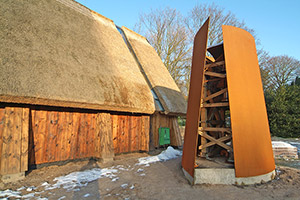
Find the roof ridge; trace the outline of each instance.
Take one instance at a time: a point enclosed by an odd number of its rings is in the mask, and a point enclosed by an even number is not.
[[[127,31],[131,34],[135,36],[139,39],[145,40],[149,45],[150,45],[146,37],[143,36],[128,28],[124,26],[122,26],[122,29],[125,29]]]
[[[78,2],[74,0],[55,0],[74,10],[81,13],[82,14],[92,18],[95,19],[93,15],[97,15],[96,16],[108,21],[114,24],[114,21],[102,15],[95,11],[94,11]],[[90,13],[86,12],[89,11]]]

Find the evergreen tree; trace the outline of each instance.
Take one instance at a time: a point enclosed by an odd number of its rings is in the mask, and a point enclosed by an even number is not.
[[[300,87],[299,78],[297,77],[293,84],[289,85],[285,85],[280,87],[275,90],[266,92],[266,100],[269,120],[270,126],[271,134],[275,136],[286,137],[300,137]]]

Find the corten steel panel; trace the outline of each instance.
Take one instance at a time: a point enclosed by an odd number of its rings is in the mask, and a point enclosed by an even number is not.
[[[260,175],[268,173],[274,170],[275,166],[272,149],[271,140],[266,109],[260,71],[256,52],[255,41],[251,34],[244,30],[239,28],[222,25],[223,33],[224,49],[228,88],[233,143],[236,177],[247,177]]]
[[[209,19],[207,20],[197,33],[194,39],[194,46],[192,62],[191,74],[189,95],[188,100],[187,115],[185,131],[184,143],[182,161],[182,166],[193,178],[194,172],[195,159],[197,150],[198,127],[199,125],[200,107],[203,82],[203,77],[205,61],[207,44],[207,37],[208,33]]]

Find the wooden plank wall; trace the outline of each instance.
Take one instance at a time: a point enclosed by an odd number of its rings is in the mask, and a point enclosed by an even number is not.
[[[74,110],[70,109],[48,108],[36,106],[19,107],[9,106],[0,103],[0,174],[10,174],[27,171],[29,165],[35,165],[60,161],[92,157],[105,159],[114,157],[114,154],[142,151],[149,151],[150,116],[134,115],[124,115],[105,113],[101,113],[94,111],[82,111],[78,109]]]
[[[155,113],[155,114],[151,116],[151,123],[150,121],[151,127],[151,134],[150,139],[151,137],[150,145],[156,148],[160,147],[159,146],[159,128],[162,127],[170,128],[170,145],[175,146],[182,146],[182,140],[180,136],[181,135],[180,132],[176,116],[171,116],[158,113]]]
[[[98,116],[97,113],[66,112],[60,111],[52,111],[31,109],[31,124],[29,145],[30,147],[29,155],[30,159],[29,161],[30,165],[37,164],[68,160],[90,157],[101,157],[99,146],[101,141],[99,140],[100,132],[96,134],[97,126],[97,120]]]
[[[112,125],[114,150],[115,154],[130,152],[145,151],[149,151],[149,142],[150,120],[150,116],[139,116],[117,115],[111,115]]]
[[[4,175],[5,174],[13,174],[26,171],[28,170],[28,140],[29,110],[28,108],[12,107],[1,107],[0,110],[0,170],[0,174]]]
[[[113,158],[115,154],[139,151],[149,151],[149,125],[150,116],[121,115],[105,113],[92,113],[74,112],[52,111],[31,109],[31,119],[30,140],[29,144],[30,148],[29,155],[30,159],[29,164],[39,164],[67,160],[91,157],[106,159]]]

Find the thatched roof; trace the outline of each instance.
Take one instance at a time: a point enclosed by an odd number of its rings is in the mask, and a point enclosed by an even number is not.
[[[125,27],[121,27],[126,37],[130,47],[135,55],[142,70],[145,73],[146,77],[150,83],[150,85],[158,97],[164,109],[166,114],[181,114],[185,116],[186,112],[187,103],[175,82],[155,50],[144,37]]]
[[[0,1],[0,92],[0,102],[8,102],[70,107],[87,108],[152,114],[155,110],[152,94],[138,66],[112,21],[73,1],[67,0],[49,1],[45,0],[33,1],[25,0],[23,1]]]

